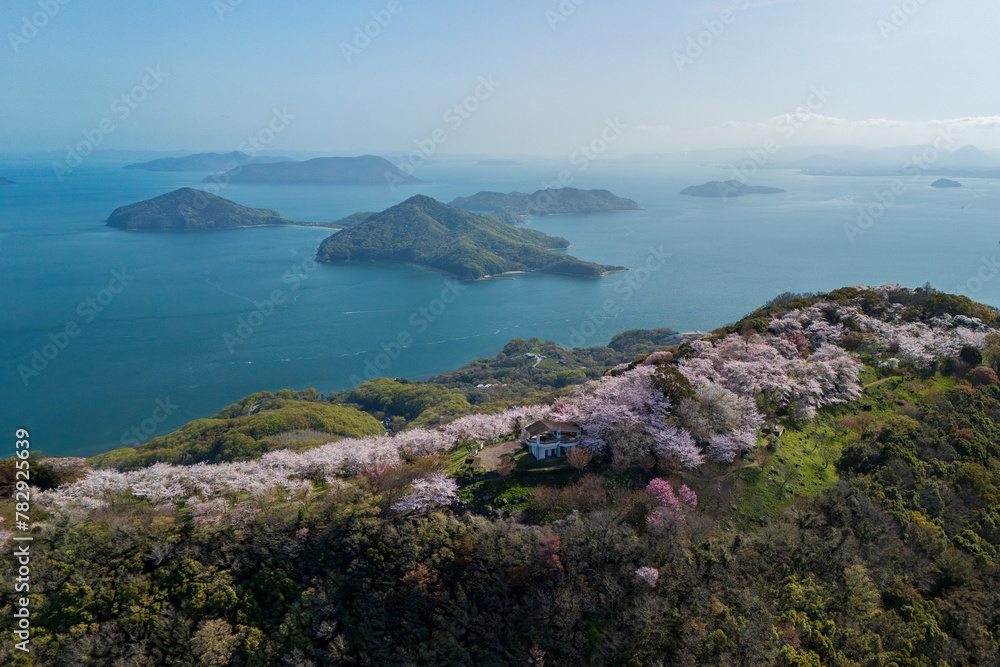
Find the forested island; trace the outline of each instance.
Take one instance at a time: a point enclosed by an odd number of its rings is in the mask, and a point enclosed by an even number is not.
[[[447,273],[462,279],[477,279],[513,272],[543,272],[589,277],[597,277],[625,268],[582,261],[569,255],[552,252],[570,247],[569,241],[533,230],[516,228],[498,220],[444,204],[424,195],[417,195],[380,213],[368,216],[363,221],[324,240],[317,253],[317,262],[349,261],[388,261],[409,263]]]
[[[247,207],[200,190],[189,188],[182,188],[148,200],[120,207],[114,211],[106,221],[106,225],[125,230],[191,230],[230,229],[271,225],[289,225],[328,226],[322,223],[295,222],[283,219],[275,210]]]
[[[931,187],[940,188],[961,188],[962,184],[956,181],[950,179],[942,178],[938,179],[931,184]]]
[[[394,186],[401,184],[416,184],[424,182],[398,169],[394,164],[379,156],[365,155],[357,157],[324,157],[303,161],[281,162],[263,164],[256,162],[227,171],[221,176],[208,176],[203,182],[212,182],[222,179],[233,183],[256,184],[390,184]]]
[[[763,186],[750,186],[735,180],[728,180],[723,182],[717,181],[711,181],[698,186],[691,186],[682,190],[679,194],[693,196],[715,198],[726,198],[757,194],[778,194],[787,192],[782,189]]]
[[[531,194],[517,192],[505,193],[482,191],[472,196],[455,198],[449,205],[476,212],[509,213],[516,215],[550,215],[574,213],[578,214],[619,211],[642,210],[635,201],[617,196],[604,189],[584,190],[567,187],[562,188],[539,190]]]
[[[201,664],[522,665],[992,665],[1000,651],[1000,378],[998,311],[958,295],[890,285],[780,296],[740,321],[694,339],[665,330],[625,332],[603,347],[568,349],[536,339],[511,341],[500,353],[425,382],[381,378],[326,396],[314,390],[261,392],[146,445],[89,459],[30,456],[30,592],[0,591],[0,605],[12,614],[21,595],[30,596],[32,657],[20,656],[10,636],[0,641],[3,664],[167,664],[181,655]],[[565,457],[535,460],[523,443],[541,424],[586,429]],[[19,569],[11,528],[0,528],[0,574],[12,581]],[[12,511],[18,458],[0,462],[0,492]]]
[[[286,157],[258,156],[253,157],[241,151],[233,151],[227,154],[211,153],[202,153],[179,157],[160,158],[141,163],[135,163],[125,166],[125,169],[154,171],[161,172],[197,172],[201,171],[216,172],[221,172],[254,162],[258,164],[291,161]]]

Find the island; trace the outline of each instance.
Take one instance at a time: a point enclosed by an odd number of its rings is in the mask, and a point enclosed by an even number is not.
[[[699,197],[720,198],[736,197],[754,194],[775,194],[786,193],[783,189],[761,186],[750,186],[735,180],[728,180],[723,182],[713,181],[697,186],[693,186],[683,189],[679,194]]]
[[[931,184],[931,187],[940,188],[959,188],[963,187],[962,184],[956,181],[944,178],[940,178]]]
[[[3,177],[0,177],[0,185],[12,185],[16,184],[15,182],[11,181],[10,180]]]
[[[262,164],[254,163],[226,171],[223,176],[208,176],[203,182],[215,181],[221,178],[233,183],[252,184],[413,184],[424,182],[402,171],[389,161],[379,156],[365,155],[357,157],[332,157],[316,158],[305,161],[294,161]]]
[[[264,163],[287,162],[291,160],[287,157],[251,156],[241,151],[233,151],[227,154],[211,153],[202,153],[179,157],[160,158],[145,162],[126,165],[123,169],[143,170],[159,172],[222,172],[246,165],[252,162],[260,164]]]
[[[533,215],[579,214],[605,212],[642,210],[635,201],[619,197],[604,189],[586,190],[564,187],[564,188],[539,190],[531,194],[516,192],[506,193],[483,191],[469,197],[459,197],[450,202],[450,205],[474,212],[505,213],[522,216]]]
[[[600,277],[614,271],[627,270],[623,267],[596,264],[552,251],[571,247],[566,239],[547,235],[539,231],[516,228],[487,216],[445,204],[424,195],[418,195],[373,216],[349,229],[345,229],[324,240],[319,248],[316,259],[321,262],[381,261],[407,263],[434,270],[465,280],[472,280],[519,272],[539,272],[590,277]]]
[[[190,230],[231,229],[272,225],[292,225],[299,226],[336,227],[326,223],[295,222],[283,219],[275,210],[247,207],[200,190],[189,188],[182,188],[157,197],[117,208],[105,222],[109,226],[125,230]]]

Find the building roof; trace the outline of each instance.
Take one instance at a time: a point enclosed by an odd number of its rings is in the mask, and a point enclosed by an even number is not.
[[[525,428],[530,437],[534,437],[544,432],[559,431],[574,431],[578,432],[582,430],[578,423],[570,422],[561,422],[546,420],[538,420]]]

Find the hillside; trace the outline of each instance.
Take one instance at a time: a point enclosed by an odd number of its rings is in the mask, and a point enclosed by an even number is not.
[[[316,390],[296,393],[283,389],[276,394],[267,391],[254,394],[208,418],[193,421],[176,431],[138,446],[121,448],[93,457],[89,464],[99,468],[113,467],[122,470],[134,470],[162,462],[187,465],[203,462],[213,463],[252,460],[271,450],[289,448],[298,450],[326,443],[339,438],[381,435],[385,430],[380,423],[369,415],[350,408],[322,403]]]
[[[319,158],[298,162],[283,162],[267,164],[253,163],[240,168],[228,171],[221,177],[206,177],[205,182],[223,178],[233,183],[256,184],[416,184],[422,181],[401,171],[386,159],[371,154],[357,157],[335,157]]]
[[[145,162],[131,164],[124,167],[126,169],[162,172],[220,172],[252,163],[261,164],[279,162],[289,162],[289,158],[282,157],[260,156],[253,157],[241,151],[233,151],[227,154],[211,153],[202,153],[179,157],[160,158]]]
[[[283,219],[277,212],[270,209],[250,208],[200,190],[189,188],[183,188],[148,200],[120,207],[113,212],[106,221],[106,225],[125,230],[191,230],[230,229],[269,225],[302,225],[325,226],[325,223],[294,222]]]
[[[642,210],[635,201],[619,197],[606,190],[586,190],[564,187],[564,188],[540,190],[530,194],[515,192],[505,193],[482,191],[472,196],[456,198],[449,205],[476,212],[511,213],[518,215],[546,215],[576,213],[576,214],[634,210]]]
[[[209,656],[215,664],[274,664],[457,665],[775,665],[909,666],[992,665],[1000,651],[1000,332],[997,311],[959,295],[887,285],[845,288],[824,294],[787,294],[699,340],[683,342],[647,332],[630,332],[615,343],[621,355],[661,342],[670,346],[617,365],[600,377],[536,403],[461,416],[446,423],[381,435],[350,438],[299,451],[270,451],[258,460],[188,466],[162,465],[125,471],[91,470],[78,459],[32,461],[31,615],[36,664],[75,664],[83,654],[96,663],[162,664],[166,655]],[[372,408],[420,415],[441,400],[460,408],[459,386],[382,379],[352,396]],[[526,425],[539,418],[577,421],[587,431],[569,458],[535,461],[519,444]],[[511,341],[506,358],[535,351],[564,354],[537,341]],[[243,419],[267,395],[253,395],[216,417]],[[13,458],[0,465],[0,490],[10,499],[15,471]],[[14,577],[20,564],[10,548],[0,551],[1,574]],[[323,406],[319,396],[287,393],[285,400]],[[0,657],[15,665],[12,640],[0,644]],[[0,604],[15,608],[15,592],[4,590]],[[14,534],[0,529],[0,545]]]
[[[515,271],[556,273],[599,278],[609,271],[621,269],[578,260],[572,256],[556,253],[551,250],[569,248],[567,239],[548,236],[538,231],[516,228],[491,218],[446,205],[426,196],[417,195],[323,241],[317,253],[317,261],[389,261],[410,263],[450,274],[462,279],[476,279]]]
[[[697,186],[691,186],[681,190],[679,194],[699,197],[722,198],[737,197],[756,194],[778,194],[787,192],[783,189],[761,186],[750,186],[735,180],[729,180],[724,182],[713,181]]]

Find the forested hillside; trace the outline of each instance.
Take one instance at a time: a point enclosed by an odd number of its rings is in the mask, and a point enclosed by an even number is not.
[[[422,383],[379,380],[337,397],[262,395],[215,417],[233,434],[246,428],[247,408],[267,399],[276,411],[307,404],[346,410],[348,405],[402,420],[388,434],[363,432],[316,446],[269,450],[260,457],[197,463],[94,469],[78,459],[32,461],[32,658],[16,650],[10,634],[0,644],[3,664],[268,665],[775,665],[912,666],[995,665],[1000,651],[1000,336],[994,309],[931,288],[844,288],[824,295],[784,295],[740,321],[693,342],[638,349],[660,337],[629,334],[618,347],[639,352],[595,378],[556,385],[525,403],[471,393],[472,383],[509,373],[527,352],[590,367],[598,351],[543,349],[540,341],[513,341],[503,355]],[[515,445],[527,423],[542,417],[584,425],[584,443],[565,459],[537,461]],[[14,482],[14,461],[0,467],[6,498]],[[18,565],[7,547],[0,562],[9,581]],[[0,603],[9,619],[18,600],[5,588]],[[430,419],[434,405],[452,406],[444,419]],[[7,525],[0,542],[22,534]]]

